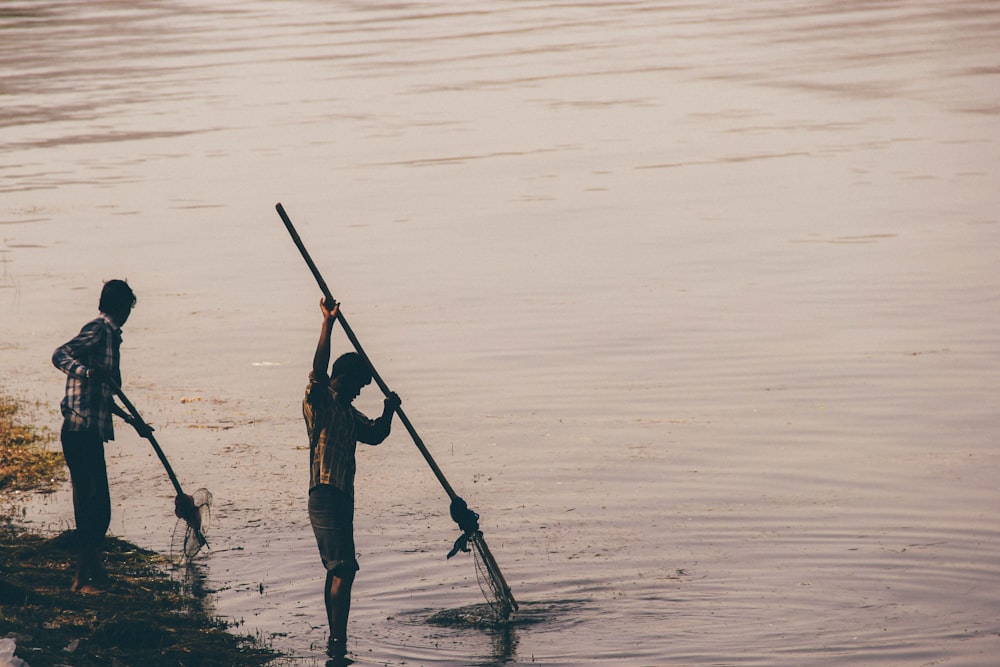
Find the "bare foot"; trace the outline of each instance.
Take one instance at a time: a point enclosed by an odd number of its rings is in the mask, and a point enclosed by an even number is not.
[[[106,590],[94,584],[84,584],[72,589],[75,591],[83,594],[94,595],[103,594]]]
[[[327,645],[327,655],[331,658],[337,660],[342,660],[346,659],[347,649],[345,639],[337,638],[329,638]]]

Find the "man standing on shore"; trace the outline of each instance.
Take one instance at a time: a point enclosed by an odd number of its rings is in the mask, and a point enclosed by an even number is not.
[[[71,478],[79,558],[77,570],[72,585],[72,590],[84,593],[100,593],[108,583],[101,560],[103,541],[110,524],[111,506],[103,444],[114,439],[112,413],[133,424],[132,418],[114,402],[112,388],[105,379],[121,384],[120,363],[121,328],[125,324],[137,300],[130,286],[124,280],[109,280],[104,284],[99,303],[99,316],[85,324],[78,335],[55,350],[52,359],[54,365],[67,375],[65,396],[61,403],[61,411],[64,419],[61,431],[62,448]]]
[[[353,534],[355,459],[357,441],[372,445],[380,444],[389,435],[393,414],[400,405],[400,398],[394,392],[385,397],[382,416],[372,421],[351,405],[361,390],[372,381],[372,371],[364,358],[354,351],[339,356],[328,373],[331,351],[331,331],[337,319],[339,304],[320,301],[323,323],[303,404],[303,412],[310,441],[310,466],[309,515],[326,573],[324,598],[330,631],[328,653],[332,659],[343,661],[346,655],[347,626],[353,582],[358,568]]]

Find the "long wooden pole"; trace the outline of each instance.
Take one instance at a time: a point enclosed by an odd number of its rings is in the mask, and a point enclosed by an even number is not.
[[[396,413],[426,461],[451,500],[450,514],[464,533],[456,542],[449,558],[460,550],[467,551],[469,541],[481,556],[488,574],[493,580],[495,588],[502,598],[502,615],[505,620],[511,611],[518,609],[518,605],[489,548],[478,524],[478,514],[469,509],[465,501],[456,494],[400,406],[396,406]],[[277,203],[276,209],[292,239],[320,287],[329,308],[335,301],[326,283],[303,243],[281,203]],[[376,383],[385,395],[390,394],[390,389],[375,368],[344,316],[342,309],[338,309],[337,318],[345,333],[357,352],[367,363]]]
[[[182,511],[180,502],[184,502],[183,513],[188,514],[198,511],[192,498],[183,491],[178,479],[158,442],[152,434],[152,430],[143,419],[134,405],[128,398],[120,386],[113,379],[107,378],[105,380],[130,414],[135,422],[134,427],[138,433],[149,441],[167,473],[170,480],[176,491],[178,498],[183,500],[177,503],[178,512]],[[205,546],[207,542],[198,523],[198,519],[193,516],[182,516],[193,530],[200,545]]]
[[[327,306],[331,307],[335,301],[326,283],[304,245],[282,205],[278,202],[276,209],[291,237],[317,282],[326,300]],[[454,491],[401,407],[396,407],[396,413],[426,461],[451,500],[455,501],[458,497]],[[391,393],[389,387],[376,370],[340,309],[337,314],[337,318],[349,340],[357,352],[366,362],[371,370],[373,379],[385,395]]]

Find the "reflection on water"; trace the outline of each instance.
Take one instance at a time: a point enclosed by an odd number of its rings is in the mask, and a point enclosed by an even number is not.
[[[189,561],[183,564],[174,564],[170,571],[175,580],[180,582],[183,593],[200,600],[206,600],[213,592],[210,582],[210,573],[206,566],[200,563]]]
[[[0,4],[0,364],[3,387],[52,407],[40,420],[55,429],[62,385],[47,356],[94,313],[101,280],[127,276],[140,298],[125,334],[122,373],[186,488],[209,487],[215,496],[210,552],[196,558],[192,586],[241,630],[271,638],[298,665],[325,663],[321,572],[305,509],[306,453],[299,405],[319,325],[316,289],[273,211],[283,201],[359,336],[459,494],[470,500],[522,609],[510,625],[487,629],[460,620],[482,600],[471,559],[444,559],[455,537],[446,498],[401,428],[384,445],[359,452],[357,541],[361,565],[350,625],[359,664],[745,664],[990,664],[1000,631],[996,567],[998,350],[997,255],[1000,249],[997,67],[1000,7],[990,1],[842,3],[797,2],[447,3],[65,1]],[[107,453],[114,505],[112,533],[169,553],[174,492],[146,444],[123,432]],[[26,518],[42,530],[62,530],[72,521],[66,488],[53,496],[25,500]],[[377,390],[367,389],[358,407],[378,412]]]
[[[489,605],[475,605],[454,609],[445,609],[426,615],[413,616],[411,622],[456,629],[476,629],[488,635],[492,642],[492,653],[471,664],[481,665],[485,667],[503,665],[515,660],[517,651],[517,627],[532,622],[543,622],[539,616],[529,621],[529,614],[518,614],[515,618],[505,621],[497,621]]]
[[[548,625],[550,629],[564,623],[566,617],[582,617],[591,612],[586,600],[546,600],[542,602],[532,602],[522,606],[517,613],[507,620],[498,620],[490,606],[482,604],[428,612],[412,612],[400,619],[413,624],[435,626],[460,632],[478,631],[488,636],[492,643],[492,653],[478,658],[469,657],[469,664],[484,667],[496,667],[518,661],[519,632],[534,625]],[[520,661],[526,661],[522,655]]]

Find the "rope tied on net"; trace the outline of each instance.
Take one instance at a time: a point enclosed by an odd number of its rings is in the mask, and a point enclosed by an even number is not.
[[[480,530],[478,521],[479,515],[469,508],[465,500],[460,497],[456,496],[452,501],[450,505],[450,514],[452,518],[463,532],[455,542],[452,550],[448,553],[447,558],[450,559],[459,552],[469,552],[468,541]]]

